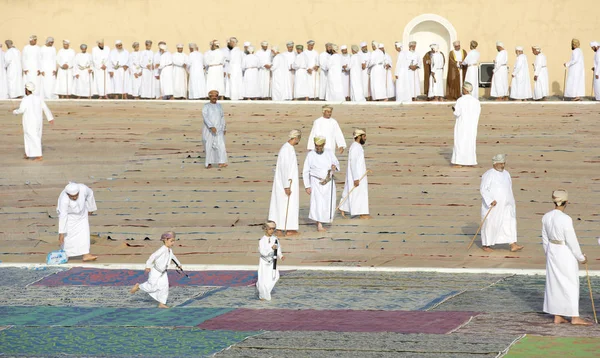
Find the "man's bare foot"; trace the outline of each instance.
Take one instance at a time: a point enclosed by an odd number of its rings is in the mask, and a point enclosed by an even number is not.
[[[289,230],[286,232],[286,236],[293,236],[301,234],[298,231],[294,230]]]
[[[137,292],[140,288],[138,287],[140,286],[139,283],[136,283],[132,289],[130,291],[131,294],[133,294]]]
[[[97,256],[95,256],[90,254],[86,254],[82,256],[84,257],[82,258],[84,262],[91,261],[93,261],[97,259]]]
[[[228,164],[226,163],[222,163],[217,166],[220,168],[224,168],[228,167]]]
[[[166,309],[171,308],[165,304],[160,303],[158,306],[158,308]]]
[[[206,166],[206,169],[211,169],[212,168],[212,164],[210,164]]]
[[[592,323],[585,320],[579,317],[572,317],[571,322],[572,325],[576,325],[591,326],[592,324]]]
[[[344,218],[346,218],[346,215],[344,211],[342,210],[340,210],[340,215]]]
[[[40,157],[36,157],[31,160],[35,161],[42,161],[43,159],[43,158],[41,155]]]
[[[482,249],[483,251],[488,252],[493,252],[494,250],[489,246],[483,246]]]
[[[581,101],[581,98],[577,97],[572,100],[574,101]]]
[[[319,221],[317,224],[317,229],[319,232],[323,232],[327,231]]]
[[[29,157],[25,154],[23,158],[24,159],[29,159]]]
[[[258,299],[261,301],[267,301],[263,298]]]
[[[510,246],[510,251],[512,252],[516,252],[521,250],[525,247],[523,246],[518,245],[515,243],[511,243]]]
[[[554,324],[558,324],[567,323],[569,322],[563,317],[558,315],[555,315],[554,320]]]
[[[454,168],[462,168],[463,166],[462,165],[454,164],[451,166]]]
[[[359,218],[362,219],[371,219],[371,216],[367,214],[368,215],[360,215]]]

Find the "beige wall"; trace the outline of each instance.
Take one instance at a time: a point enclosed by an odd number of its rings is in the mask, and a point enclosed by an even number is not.
[[[192,0],[163,1],[145,0],[37,0],[0,0],[0,13],[4,14],[0,26],[0,36],[4,39],[11,38],[20,49],[25,45],[30,34],[36,34],[42,43],[47,36],[55,36],[57,48],[63,38],[68,38],[76,50],[83,41],[93,47],[97,38],[104,38],[111,49],[116,39],[122,39],[129,50],[133,41],[166,40],[172,52],[177,42],[196,42],[203,51],[210,39],[217,38],[223,43],[226,37],[235,36],[241,41],[250,41],[256,45],[262,40],[282,46],[290,39],[300,43],[313,38],[317,43],[317,49],[321,52],[323,43],[329,41],[339,44],[357,44],[361,41],[377,40],[385,43],[390,51],[395,40],[402,41],[405,25],[421,14],[432,13],[445,18],[453,25],[465,47],[471,39],[477,39],[483,63],[495,58],[495,43],[498,39],[504,42],[509,52],[509,66],[515,63],[514,46],[521,45],[526,47],[530,68],[534,58],[529,48],[533,44],[541,45],[548,58],[551,94],[563,93],[563,63],[569,60],[571,37],[581,39],[587,69],[592,67],[593,54],[588,45],[591,40],[600,40],[597,16],[600,5],[594,0],[583,1],[549,0],[508,0],[503,2],[487,0],[404,0],[308,0],[304,2],[287,0],[265,0],[259,1],[237,0],[204,1]],[[586,93],[591,87],[591,71],[586,71]]]

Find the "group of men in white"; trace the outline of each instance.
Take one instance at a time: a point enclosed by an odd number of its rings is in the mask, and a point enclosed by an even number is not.
[[[7,51],[0,50],[0,99],[23,97],[24,83],[31,82],[37,87],[36,93],[47,99],[78,97],[165,99],[205,99],[211,90],[219,91],[221,98],[236,100],[246,99],[351,101],[362,102],[366,100],[412,102],[423,94],[430,100],[457,100],[463,83],[468,82],[474,86],[471,96],[479,97],[479,54],[476,41],[470,41],[470,52],[461,49],[460,41],[455,41],[447,59],[439,50],[439,44],[430,44],[430,50],[422,57],[416,50],[416,42],[412,41],[407,45],[397,42],[393,45],[398,54],[394,68],[391,55],[384,44],[371,41],[371,52],[366,42],[350,46],[327,43],[323,52],[315,50],[315,41],[308,41],[306,46],[289,41],[284,50],[263,41],[257,50],[247,41],[240,49],[236,37],[229,38],[224,48],[216,39],[210,42],[208,51],[201,53],[195,43],[188,44],[189,53],[184,53],[184,44],[176,44],[176,52],[170,52],[165,42],[158,42],[158,52],[153,51],[153,41],[145,41],[145,49],[141,49],[138,42],[133,43],[131,52],[125,49],[122,41],[117,40],[112,50],[100,39],[89,54],[87,45],[81,44],[79,54],[71,49],[69,40],[63,40],[62,49],[56,51],[53,38],[49,36],[43,46],[37,46],[37,36],[31,36],[21,54],[11,40],[6,40]],[[500,100],[512,99],[516,100],[541,99],[549,95],[549,82],[546,57],[539,46],[531,47],[535,58],[533,66],[533,90],[527,58],[522,47],[515,47],[516,59],[512,72],[508,65],[509,56],[502,42],[496,42],[497,52],[491,86],[491,96]],[[580,100],[585,94],[584,57],[578,40],[573,39],[571,60],[564,65],[568,69],[564,97]],[[590,46],[595,53],[593,71],[595,99],[600,101],[600,44],[591,41]],[[443,79],[447,65],[447,79]],[[425,86],[421,90],[421,77]]]

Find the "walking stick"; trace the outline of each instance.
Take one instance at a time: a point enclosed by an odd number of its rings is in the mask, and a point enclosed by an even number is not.
[[[491,211],[494,207],[493,205],[488,211],[482,221],[478,229],[468,247],[467,251],[469,250],[474,242],[475,239],[481,228],[487,217]]]
[[[287,236],[287,223],[289,206],[290,200],[290,196],[288,196],[286,208],[285,222],[284,225],[284,236]],[[291,191],[292,180],[293,179],[289,179],[290,189]]]
[[[331,196],[329,205],[330,217],[330,222],[332,222],[333,215],[333,211],[331,210],[332,206],[332,202],[334,201],[334,175],[332,170],[330,168],[331,178],[331,183],[332,181],[331,190]]]
[[[89,72],[89,66],[88,68],[88,76],[89,90],[89,94],[88,99],[91,100],[92,88],[92,73]]]
[[[562,101],[566,100],[565,99],[566,89],[566,82],[567,70],[565,67],[564,73],[563,90],[563,97]]]
[[[66,74],[65,78],[66,80],[66,96],[68,99],[69,95],[68,83],[69,78],[68,74],[68,70],[65,70]]]
[[[106,69],[103,70],[104,84],[103,91],[103,95],[106,99]]]
[[[587,262],[585,263],[587,279],[590,296],[594,317],[595,323],[598,324],[597,316],[594,303],[593,297],[591,284],[589,275],[588,266]]]
[[[277,266],[277,259],[278,249],[279,243],[277,237],[275,240],[275,245],[276,243],[277,247],[278,248],[274,249],[273,263],[273,271],[272,275],[273,281],[276,277],[277,271],[276,272]]]
[[[123,76],[122,91],[123,91],[122,94],[122,99],[125,99],[125,71],[123,68]]]
[[[183,271],[182,267],[173,259],[171,259],[172,261],[176,266],[177,267],[176,272],[180,273],[178,274],[184,274],[188,279],[189,277],[189,275]]]
[[[463,74],[462,69],[460,66],[458,67],[460,79],[459,86],[459,97],[462,97],[462,93],[463,79]]]
[[[594,72],[592,72],[592,79],[591,83],[592,83],[591,93],[591,97],[594,97],[594,81],[595,79]]]
[[[339,204],[336,208],[336,211],[339,210],[339,209],[342,205],[349,197],[352,192],[356,187],[357,186],[353,186],[345,197],[341,200]],[[372,173],[372,171],[371,170],[367,170],[361,177],[359,180],[359,183],[368,173]]]
[[[313,67],[314,79],[314,94],[313,99],[317,98],[316,97],[317,85],[317,72]]]

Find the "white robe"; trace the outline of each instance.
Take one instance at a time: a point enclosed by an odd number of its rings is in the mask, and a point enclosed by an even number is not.
[[[476,146],[478,123],[481,111],[481,106],[479,100],[471,96],[462,96],[456,101],[454,114],[456,121],[454,129],[454,145],[451,163],[459,165],[477,165]]]
[[[289,85],[290,89],[290,93],[292,93],[292,99],[294,94],[294,89],[295,75],[293,66],[297,55],[298,54],[294,51],[291,52],[287,51],[283,53],[282,54],[282,55],[285,59],[287,64],[289,77],[290,77]]]
[[[344,90],[343,86],[342,63],[342,59],[339,54],[335,53],[328,58],[325,64],[322,64],[321,68],[325,70],[327,74],[327,81],[325,89],[325,99],[328,101],[340,102],[345,101]]]
[[[385,77],[386,91],[386,96],[387,98],[391,98],[395,97],[395,85],[393,79],[394,78],[391,66],[393,65],[391,56],[387,53],[384,53],[385,60],[384,63],[384,69],[386,65],[391,67],[389,69],[385,69],[386,79]]]
[[[319,75],[319,79],[317,84],[318,88],[317,90],[319,99],[324,100],[326,99],[328,81],[327,76],[328,78],[328,72],[327,70],[328,66],[328,62],[331,56],[328,52],[323,52],[319,54],[318,60],[319,72],[318,70]]]
[[[239,100],[243,98],[244,87],[243,84],[243,75],[242,64],[244,56],[243,51],[236,47],[231,50],[229,54],[229,62],[227,68],[227,85],[226,96],[233,100]]]
[[[40,89],[39,94],[45,99],[56,99],[57,95],[55,93],[55,86],[57,66],[56,58],[57,54],[56,49],[52,46],[43,46],[40,51]]]
[[[171,249],[164,245],[153,253],[146,262],[146,268],[150,269],[148,280],[140,285],[139,288],[150,295],[154,299],[162,304],[166,304],[169,292],[169,283],[167,271],[168,267],[173,259],[180,267],[181,265]]]
[[[309,82],[308,80],[309,88],[310,93],[309,98],[318,98],[319,95],[318,90],[318,72],[314,70],[314,66],[318,66],[319,60],[319,55],[317,51],[313,49],[314,50],[306,50],[303,52],[307,58],[307,68],[313,69],[312,73],[307,73],[309,77]]]
[[[59,234],[64,234],[64,242],[63,249],[66,253],[68,257],[80,256],[90,253],[90,231],[88,213],[98,211],[92,190],[84,184],[78,183],[79,189],[79,194],[77,200],[71,200],[64,189],[59,196],[57,206],[57,211],[59,218]]]
[[[546,280],[543,311],[550,314],[573,317],[579,317],[579,289],[578,262],[584,261],[585,257],[581,251],[573,225],[571,217],[559,210],[555,209],[545,214],[542,219],[542,242],[546,257]]]
[[[351,57],[349,54],[345,55],[341,54],[343,55],[340,55],[342,68],[346,65],[346,70],[342,70],[342,78],[343,94],[345,98],[350,97],[350,63]]]
[[[595,97],[595,100],[600,101],[600,50],[599,50],[595,52],[594,59],[593,85],[593,89]]]
[[[358,53],[361,57],[361,68],[363,63],[365,66],[365,68],[362,72],[362,80],[363,96],[367,99],[370,95],[371,90],[370,87],[370,77],[371,79],[369,65],[371,54],[370,52],[362,52],[362,50]]]
[[[93,81],[92,74],[89,73],[89,70],[92,69],[92,56],[88,53],[80,53],[75,56],[74,60],[73,73],[75,77],[73,81],[73,89],[72,94],[79,97],[84,97],[88,98],[96,93],[93,92]],[[75,76],[79,76],[78,78]]]
[[[508,83],[508,67],[507,63],[508,59],[507,50],[500,50],[497,54],[494,64],[493,75],[491,83],[491,91],[490,93],[491,97],[504,97],[508,96],[509,92]]]
[[[127,93],[126,84],[129,79],[129,74],[125,70],[123,66],[128,66],[129,60],[129,52],[123,49],[119,51],[118,49],[113,49],[110,54],[109,61],[110,66],[108,68],[109,74],[112,73],[111,82],[111,89],[112,89],[109,93],[116,94],[120,94]]]
[[[156,99],[161,99],[162,93],[161,86],[161,82],[159,76],[160,72],[159,65],[160,67],[161,55],[160,50],[154,54],[153,63],[154,61],[154,74],[155,78],[154,83],[154,94]]]
[[[294,147],[286,141],[281,148],[278,154],[273,183],[268,218],[276,223],[278,230],[290,230],[297,231],[299,227],[299,179],[297,157]],[[288,197],[285,192],[285,188],[290,188],[292,194]],[[286,221],[286,213],[287,215],[287,224]]]
[[[24,84],[22,71],[21,56],[19,50],[13,47],[6,51],[5,58],[5,64],[6,68],[7,78],[8,98],[16,98],[21,97],[25,95],[24,88]]]
[[[222,51],[216,49],[211,51],[210,51],[204,56],[205,64],[207,69],[206,80],[206,87],[207,93],[212,90],[216,90],[219,92],[219,96],[224,96],[225,94],[224,70],[223,66],[225,62],[225,58]]]
[[[396,82],[395,86],[396,90],[395,96],[397,102],[407,103],[412,101],[413,94],[414,90],[411,91],[411,86],[415,83],[410,81],[410,77],[415,73],[408,68],[411,64],[409,57],[410,51],[402,50],[398,54],[395,71]]]
[[[492,168],[483,174],[480,188],[480,192],[482,196],[481,219],[483,219],[488,211],[492,202],[496,201],[497,205],[492,209],[483,225],[481,229],[481,237],[483,246],[490,246],[498,244],[509,244],[517,241],[516,205],[512,189],[512,182],[510,174],[505,170],[501,172]]]
[[[56,63],[58,67],[57,73],[54,93],[58,95],[65,95],[70,96],[73,92],[73,76],[74,78],[73,69],[74,63],[75,53],[73,49],[66,49],[62,48],[64,49],[59,50],[56,57]],[[66,70],[61,67],[66,64],[68,67]]]
[[[431,56],[431,73],[429,83],[429,90],[428,97],[444,97],[445,83],[443,77],[445,63],[444,62],[444,58],[440,52],[434,52]],[[434,78],[433,74],[435,74],[435,83]]]
[[[155,89],[154,60],[154,53],[150,50],[145,50],[141,52],[140,65],[143,68],[142,73],[139,96],[142,98],[156,98],[154,93]]]
[[[188,60],[186,54],[176,52],[172,54],[173,68],[173,96],[176,98],[187,98],[187,83],[188,85],[187,76],[187,71],[186,69]]]
[[[334,151],[337,148],[346,148],[346,143],[342,132],[337,121],[333,118],[328,118],[320,117],[314,121],[308,140],[307,149],[311,151],[315,149],[314,140],[314,136],[323,136],[327,139],[324,148]]]
[[[323,223],[331,223],[335,215],[336,201],[336,189],[335,178],[322,186],[320,182],[325,179],[332,165],[337,166],[335,171],[339,171],[339,163],[333,151],[325,149],[322,154],[318,154],[314,150],[309,152],[306,157],[303,168],[303,182],[305,188],[311,188],[309,218],[315,221]],[[334,175],[333,171],[330,175]]]
[[[377,100],[386,99],[387,97],[386,79],[387,73],[386,69],[384,68],[385,60],[385,55],[379,48],[371,53],[368,68],[369,66],[370,72],[370,88],[371,96],[373,100]]]
[[[227,155],[225,141],[226,123],[224,117],[224,113],[221,104],[206,103],[203,107],[202,114],[204,123],[203,132],[203,142],[206,156],[205,161],[205,166],[212,164],[220,164],[227,163]],[[210,130],[211,127],[216,128],[217,133],[213,134]]]
[[[530,81],[530,77],[528,63],[526,55],[522,54],[517,57],[513,71],[512,75],[514,76],[511,83],[511,89],[510,98],[515,99],[527,99],[532,98],[532,89]]]
[[[267,49],[267,50],[260,49],[256,52],[259,62],[258,80],[258,84],[260,92],[260,98],[267,98],[271,96],[271,71],[263,66],[270,65],[272,60],[271,51]]]
[[[40,46],[27,44],[24,48],[22,54],[22,66],[23,72],[28,71],[27,74],[23,74],[23,80],[25,83],[30,82],[34,83],[36,90],[33,92],[37,95],[40,89],[38,72],[40,69]]]
[[[142,56],[142,52],[138,51],[134,51],[129,54],[128,74],[130,79],[126,85],[126,89],[127,93],[133,97],[139,97],[141,89],[142,84],[142,80],[143,70],[141,63]]]
[[[280,101],[291,100],[292,96],[290,84],[289,69],[286,59],[281,54],[277,54],[272,61],[272,66],[270,69],[272,72],[272,87],[271,96],[273,101]]]
[[[313,98],[312,85],[312,78],[310,74],[308,74],[307,70],[309,67],[308,58],[306,54],[303,52],[296,56],[293,65],[294,70],[295,68],[294,83],[294,98]]]
[[[465,82],[471,83],[473,87],[473,91],[471,92],[471,96],[477,99],[479,98],[479,65],[480,53],[476,50],[471,50],[464,59],[463,64],[467,66],[465,78]]]
[[[4,51],[0,48],[0,99],[8,99],[8,88],[7,75],[5,63],[5,55]]]
[[[243,78],[244,94],[244,98],[259,98],[261,95],[259,84],[259,61],[258,57],[254,54],[249,54],[243,57],[242,66],[244,70]]]
[[[411,92],[411,97],[416,98],[420,95],[421,91],[420,82],[420,73],[419,69],[423,67],[423,60],[419,53],[415,51],[409,51],[409,53],[407,56],[407,60],[409,61],[409,65],[415,65],[419,67],[415,70],[408,69],[410,70],[408,78],[409,85],[408,85]]]
[[[360,178],[365,174],[367,169],[364,154],[364,149],[362,145],[355,141],[350,147],[348,153],[348,165],[345,184],[341,200],[347,196],[351,189],[352,192],[349,197],[344,201],[340,207],[341,210],[348,212],[353,216],[360,215],[369,215],[368,184],[368,176],[365,176],[361,181]],[[360,180],[359,186],[352,190],[354,186],[354,180]]]
[[[536,57],[533,65],[534,71],[534,76],[539,77],[534,82],[533,99],[538,100],[543,98],[549,95],[549,82],[547,66],[547,60],[545,54],[539,53]]]
[[[174,92],[173,83],[174,85],[173,76],[173,62],[172,55],[168,51],[164,51],[160,57],[159,65],[158,69],[160,78],[159,78],[161,94],[162,97],[173,96]]]
[[[26,157],[42,157],[42,139],[43,121],[42,112],[44,113],[48,121],[54,120],[54,117],[42,98],[37,95],[31,94],[26,96],[21,102],[19,108],[13,111],[13,115],[23,114],[22,121],[24,136],[24,146]]]
[[[92,59],[94,67],[94,82],[96,86],[95,93],[102,97],[109,93],[112,93],[111,86],[111,82],[110,77],[108,73],[111,68],[109,61],[110,53],[110,48],[106,45],[102,50],[97,46],[92,49]],[[103,64],[107,68],[103,71],[102,69]]]
[[[584,57],[582,52],[580,48],[577,48],[572,51],[572,55],[570,61],[566,63],[567,68],[568,70],[567,75],[566,86],[564,94],[564,97],[570,98],[581,97],[585,97],[585,74]]]
[[[206,84],[205,74],[204,69],[204,61],[203,54],[198,51],[193,51],[195,52],[190,53],[188,58],[189,84],[189,99],[198,99],[207,97]]]
[[[351,101],[358,102],[362,102],[366,101],[364,94],[363,87],[363,79],[362,58],[361,54],[359,53],[351,55],[351,57],[349,66],[350,70],[350,93]]]
[[[260,255],[258,271],[258,278],[256,286],[260,300],[261,299],[269,301],[271,300],[271,292],[279,278],[280,277],[278,269],[273,270],[273,262],[275,255],[272,245],[278,244],[278,248],[277,257],[280,261],[283,256],[278,238],[274,236],[267,237],[266,235],[259,240],[259,253]]]

